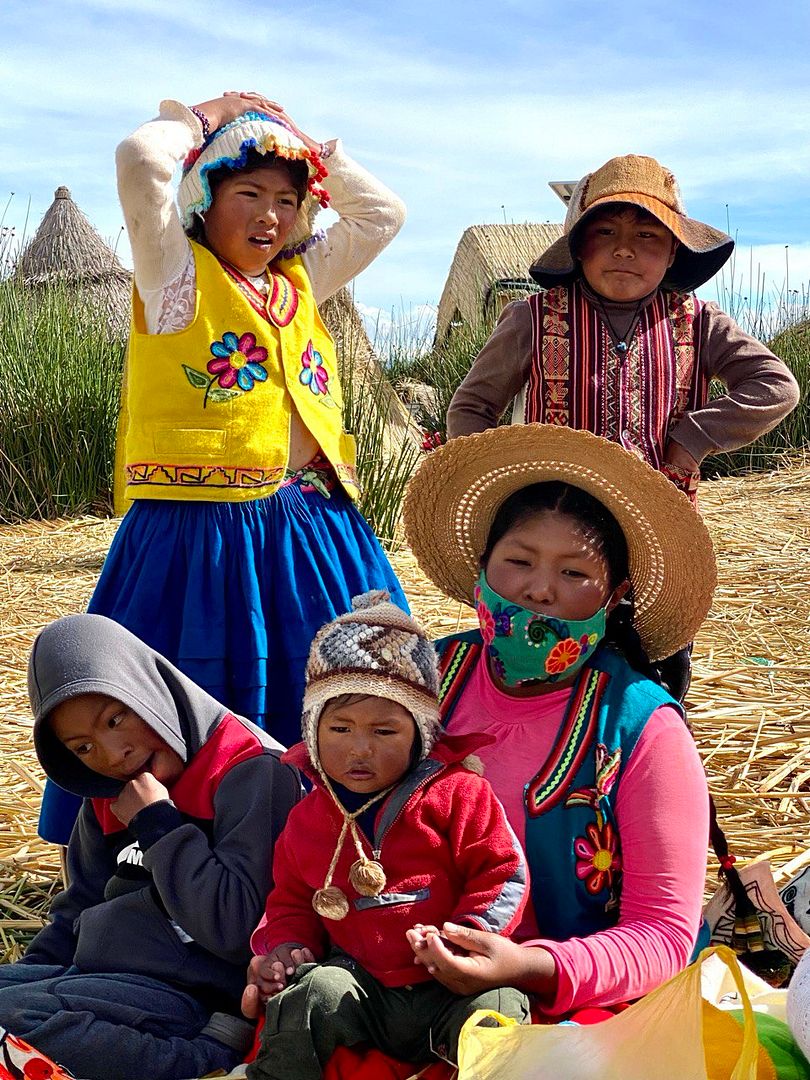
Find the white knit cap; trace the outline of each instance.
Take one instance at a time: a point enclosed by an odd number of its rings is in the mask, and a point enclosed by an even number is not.
[[[189,230],[195,215],[202,215],[211,205],[213,199],[207,174],[224,167],[236,171],[245,166],[248,153],[252,148],[262,155],[270,153],[284,160],[302,160],[307,163],[309,176],[306,194],[282,257],[289,257],[303,252],[324,234],[314,230],[314,220],[319,208],[328,204],[329,196],[320,183],[328,174],[316,152],[309,149],[281,120],[263,112],[247,111],[242,116],[212,132],[200,148],[193,150],[186,158],[177,196],[183,228]]]

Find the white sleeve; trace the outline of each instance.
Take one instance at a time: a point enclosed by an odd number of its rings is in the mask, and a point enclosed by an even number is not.
[[[174,177],[178,165],[191,149],[202,143],[202,127],[197,117],[180,102],[163,101],[158,118],[145,123],[119,145],[116,152],[118,189],[131,245],[136,286],[143,302],[148,304],[149,296],[175,281],[182,272],[189,258],[190,246],[181,224],[175,202]]]
[[[326,238],[315,243],[302,257],[311,281],[316,302],[321,303],[366,268],[394,237],[404,222],[407,210],[401,199],[343,152],[341,142],[337,141],[335,150],[326,162],[330,174],[324,184],[331,196],[330,207],[340,215],[339,220],[326,230]]]

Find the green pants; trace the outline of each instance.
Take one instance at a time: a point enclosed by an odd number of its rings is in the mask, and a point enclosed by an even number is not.
[[[491,1009],[524,1023],[531,1022],[528,996],[512,988],[495,989],[466,997],[457,996],[434,980],[409,987],[386,988],[349,957],[339,953],[320,964],[301,965],[287,988],[268,1003],[260,1050],[255,1062],[248,1067],[247,1080],[320,1080],[323,1068],[337,1047],[367,1043],[396,1058],[418,1065],[428,1063],[434,1055],[455,1062],[460,1029],[476,1009]]]

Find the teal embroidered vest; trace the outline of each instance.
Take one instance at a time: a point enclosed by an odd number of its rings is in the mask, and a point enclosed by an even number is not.
[[[531,879],[532,901],[540,935],[555,941],[589,935],[617,923],[621,885],[621,844],[615,817],[615,804],[623,770],[650,716],[659,706],[670,705],[682,712],[681,706],[656,684],[638,673],[614,650],[602,646],[575,680],[566,712],[549,756],[524,788],[525,844]],[[484,651],[478,630],[442,639],[435,643],[440,658],[442,723],[447,724],[472,670]]]

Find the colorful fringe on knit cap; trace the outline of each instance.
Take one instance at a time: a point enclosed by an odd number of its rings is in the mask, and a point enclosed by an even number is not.
[[[391,787],[374,794],[352,814],[343,807],[320,763],[318,751],[318,724],[325,705],[332,699],[349,693],[382,697],[401,704],[413,717],[420,742],[418,761],[427,757],[439,733],[438,678],[437,658],[434,647],[415,620],[393,604],[387,591],[377,590],[353,598],[351,611],[323,627],[314,638],[307,663],[302,732],[311,760],[344,819],[323,887],[315,892],[311,906],[322,917],[337,920],[344,918],[350,909],[344,891],[331,883],[347,835],[351,835],[358,857],[349,872],[349,883],[362,896],[378,896],[386,886],[385,874],[376,851],[369,860],[357,829],[356,819],[390,792]]]
[[[248,111],[235,120],[213,131],[201,146],[191,151],[185,160],[177,197],[183,226],[188,232],[196,215],[202,215],[211,205],[213,199],[207,175],[223,167],[236,172],[245,167],[250,149],[254,149],[260,154],[272,154],[283,160],[302,160],[307,163],[309,176],[306,195],[289,238],[289,246],[279,257],[286,258],[301,254],[325,234],[314,229],[314,220],[320,207],[326,207],[329,200],[328,192],[319,184],[328,174],[318,154],[306,146],[299,137],[277,118],[262,112]]]

